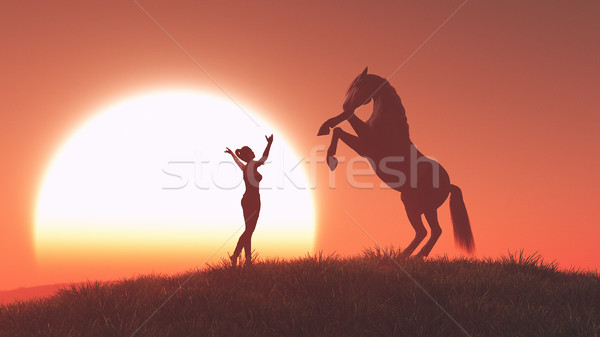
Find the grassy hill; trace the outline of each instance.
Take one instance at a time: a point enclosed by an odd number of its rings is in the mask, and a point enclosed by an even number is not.
[[[13,302],[17,300],[26,300],[35,298],[40,297],[44,297],[49,296],[55,293],[59,289],[66,287],[69,284],[52,284],[39,286],[29,287],[24,287],[16,289],[10,290],[0,291],[0,305],[9,303]]]
[[[401,258],[397,251],[368,250],[359,256],[348,258],[318,255],[292,260],[257,261],[253,266],[233,269],[223,262],[200,271],[171,276],[151,275],[109,283],[89,283],[65,288],[52,297],[0,306],[0,336],[133,336],[209,336],[468,336],[596,336],[600,334],[600,276],[596,273],[558,270],[554,264],[544,263],[539,255],[525,256],[518,254],[495,260],[446,259],[442,258],[423,260]]]

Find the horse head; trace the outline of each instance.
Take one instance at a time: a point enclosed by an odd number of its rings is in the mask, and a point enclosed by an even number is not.
[[[361,74],[358,75],[353,81],[349,87],[346,95],[346,99],[343,105],[343,111],[353,111],[361,106],[369,103],[383,84],[385,84],[386,80],[374,74],[368,74],[368,67],[366,67]]]

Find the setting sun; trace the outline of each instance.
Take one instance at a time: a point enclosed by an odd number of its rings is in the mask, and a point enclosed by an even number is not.
[[[130,273],[154,270],[158,266],[169,265],[159,271],[174,271],[199,266],[205,261],[219,259],[232,251],[244,225],[240,201],[243,191],[242,175],[229,156],[224,153],[225,145],[235,149],[247,145],[260,154],[266,144],[264,135],[274,133],[275,139],[269,160],[260,170],[264,177],[261,187],[263,207],[253,241],[263,257],[289,257],[303,255],[313,250],[315,230],[313,204],[307,180],[301,167],[296,167],[301,160],[288,142],[257,113],[220,99],[191,92],[180,91],[146,94],[123,101],[102,109],[73,133],[55,156],[45,176],[37,202],[34,234],[37,259],[41,269],[51,269],[59,265],[84,265],[114,263],[126,264]],[[97,277],[95,273],[80,276]]]

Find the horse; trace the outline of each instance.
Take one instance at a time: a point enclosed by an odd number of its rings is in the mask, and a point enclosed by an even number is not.
[[[333,127],[331,141],[327,151],[327,163],[332,172],[336,167],[338,162],[335,156],[339,139],[361,156],[367,158],[376,175],[391,188],[401,193],[401,198],[408,218],[415,232],[414,240],[401,253],[409,257],[425,238],[428,234],[422,219],[423,214],[432,231],[429,239],[416,256],[427,257],[442,233],[438,220],[437,210],[450,195],[450,209],[454,232],[455,243],[469,254],[473,254],[475,247],[471,226],[461,190],[458,186],[451,184],[447,171],[436,161],[423,155],[412,142],[409,135],[409,128],[404,108],[400,98],[395,89],[387,80],[374,74],[368,74],[368,67],[354,79],[347,91],[342,113],[325,121],[316,135],[321,136],[330,134]],[[365,122],[355,115],[354,111],[361,106],[369,103],[373,100],[373,110],[369,119]],[[356,135],[347,132],[336,126],[345,120],[349,122]]]

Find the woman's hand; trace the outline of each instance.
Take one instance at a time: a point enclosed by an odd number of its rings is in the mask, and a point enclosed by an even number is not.
[[[228,146],[224,152],[229,154],[233,156],[234,154],[230,148],[229,150]]]
[[[273,141],[273,133],[270,137],[266,136],[265,137],[268,143],[271,144]]]

